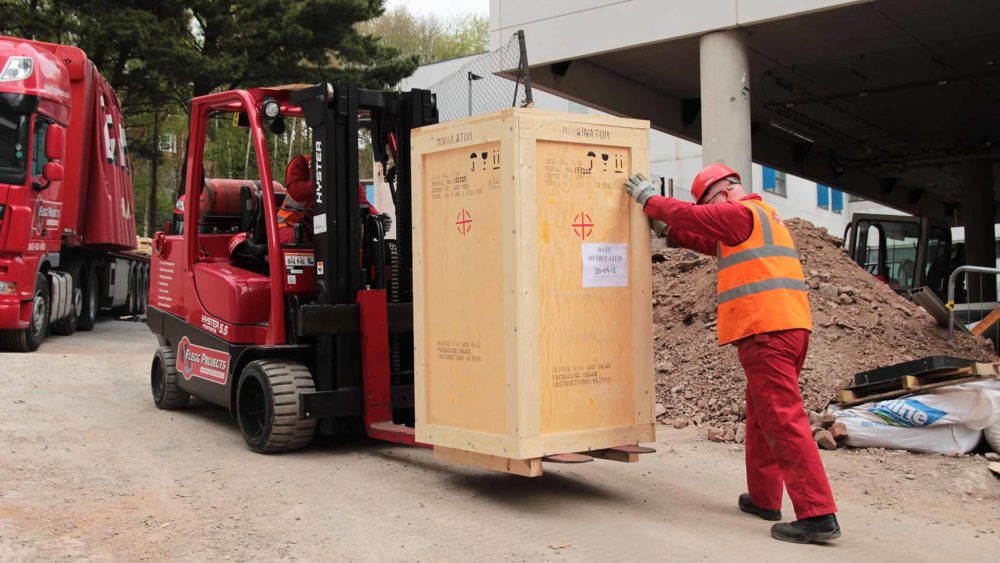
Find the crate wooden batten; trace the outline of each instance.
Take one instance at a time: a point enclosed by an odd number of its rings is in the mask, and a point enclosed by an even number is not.
[[[641,210],[618,189],[630,172],[648,172],[648,121],[522,109],[509,109],[493,114],[416,129],[412,138],[414,292],[416,440],[465,453],[459,454],[444,449],[443,459],[495,469],[504,464],[493,458],[536,459],[551,454],[579,452],[653,441],[655,420],[652,357],[652,332],[650,242],[648,222]],[[627,205],[628,226],[613,226],[628,239],[607,242],[628,242],[628,299],[630,310],[629,341],[631,374],[627,381],[633,390],[627,398],[629,424],[587,427],[587,419],[597,413],[612,417],[605,405],[594,405],[594,411],[545,418],[545,413],[557,412],[562,405],[555,402],[557,391],[544,391],[540,345],[543,298],[540,291],[539,236],[551,237],[555,234],[541,231],[537,199],[541,189],[537,181],[539,142],[548,155],[586,147],[619,149],[624,171],[614,176],[617,185],[604,184],[616,196],[600,198],[592,192],[587,197],[604,205]],[[485,381],[497,394],[492,405],[483,399],[442,403],[435,396],[438,373],[428,377],[429,347],[435,334],[426,323],[427,292],[444,283],[437,276],[428,281],[428,260],[436,264],[448,259],[428,251],[428,231],[442,228],[446,205],[428,206],[425,179],[424,157],[458,163],[464,153],[469,173],[475,173],[479,154],[486,173],[478,181],[497,205],[473,218],[463,206],[454,219],[456,234],[466,237],[474,228],[494,234],[491,257],[499,273],[502,299],[493,288],[467,287],[462,290],[486,296],[477,311],[494,306],[492,318],[486,310],[478,334],[489,332],[503,342],[502,381]],[[480,360],[466,345],[462,350],[471,376]],[[548,195],[545,205],[559,205],[545,183],[541,192]],[[441,423],[442,418],[458,419],[469,414],[465,424]],[[490,248],[481,248],[467,258],[474,260]],[[557,431],[577,425],[581,430]],[[536,475],[535,469],[518,473]],[[465,185],[477,190],[469,179]]]

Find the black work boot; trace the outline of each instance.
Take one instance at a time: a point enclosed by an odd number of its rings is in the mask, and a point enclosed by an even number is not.
[[[779,523],[772,526],[771,531],[772,537],[779,540],[795,543],[824,543],[841,537],[841,531],[835,515],[829,514],[799,520],[789,523]]]
[[[753,504],[748,493],[744,493],[739,496],[738,503],[740,510],[746,513],[756,515],[765,520],[772,521],[780,521],[782,517],[780,510],[767,509],[761,508]]]

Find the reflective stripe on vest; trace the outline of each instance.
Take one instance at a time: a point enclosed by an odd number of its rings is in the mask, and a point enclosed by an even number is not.
[[[283,226],[292,225],[303,221],[306,219],[309,206],[298,202],[287,195],[277,213],[277,220],[279,227]]]
[[[718,314],[717,327],[720,344],[730,343],[754,334],[794,329],[811,329],[812,325],[808,302],[807,288],[801,266],[791,235],[770,206],[759,200],[739,201],[753,213],[753,228],[748,239],[734,246],[718,245]]]
[[[718,303],[721,304],[742,297],[765,291],[776,289],[788,289],[804,291],[807,289],[805,283],[801,280],[790,278],[773,278],[767,280],[746,284],[723,292],[718,295]]]

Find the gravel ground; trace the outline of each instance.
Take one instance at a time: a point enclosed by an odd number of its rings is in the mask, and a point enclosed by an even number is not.
[[[823,451],[841,510],[844,537],[834,546],[797,546],[770,540],[767,523],[737,512],[734,500],[744,490],[741,445],[708,443],[693,429],[659,428],[657,451],[633,466],[601,461],[580,466],[546,466],[546,476],[532,480],[441,464],[426,450],[388,445],[361,439],[318,442],[302,453],[276,456],[255,455],[246,449],[233,421],[220,409],[195,401],[186,412],[157,412],[149,397],[148,370],[156,340],[141,324],[106,321],[90,333],[47,340],[35,355],[0,354],[0,561],[43,560],[137,561],[179,560],[498,561],[551,560],[592,561],[772,561],[776,560],[859,561],[992,560],[1000,547],[1000,481],[989,475],[983,458],[926,456],[884,451]]]

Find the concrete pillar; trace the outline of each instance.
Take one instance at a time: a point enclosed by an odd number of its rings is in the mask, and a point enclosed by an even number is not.
[[[703,164],[722,163],[739,172],[748,193],[752,191],[750,98],[748,53],[743,34],[736,30],[709,33],[700,38],[701,131],[702,134]]]
[[[962,200],[965,238],[965,257],[967,265],[996,268],[994,222],[994,197],[992,160],[986,159],[965,161],[962,165],[961,176]],[[978,275],[970,274],[968,278],[969,298],[972,302],[993,301],[997,297],[993,276],[982,276],[982,285]],[[980,284],[984,294],[979,295]]]

